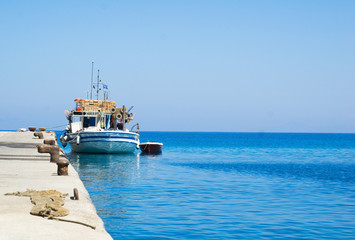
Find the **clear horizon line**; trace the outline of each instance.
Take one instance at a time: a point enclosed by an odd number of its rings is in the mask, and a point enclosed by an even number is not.
[[[160,132],[185,133],[253,133],[258,134],[269,133],[273,133],[281,134],[283,133],[288,134],[292,133],[290,134],[355,134],[355,132],[301,132],[283,131],[279,131],[281,132],[275,131],[276,132],[270,131],[198,131],[180,130],[144,130],[138,132]],[[5,130],[0,130],[1,132],[12,131],[10,132],[19,131],[17,130],[12,130],[9,129]],[[47,129],[47,131],[63,131],[65,130],[61,130]]]

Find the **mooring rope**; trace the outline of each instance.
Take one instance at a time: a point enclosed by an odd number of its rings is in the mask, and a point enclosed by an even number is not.
[[[96,228],[97,227],[83,222],[73,220],[63,219],[51,216],[46,217],[51,220],[55,220],[60,221],[72,223],[84,225],[84,226],[89,227],[95,230]]]
[[[51,127],[47,127],[47,129],[53,129],[66,126],[69,124],[64,124],[66,125],[62,125]]]

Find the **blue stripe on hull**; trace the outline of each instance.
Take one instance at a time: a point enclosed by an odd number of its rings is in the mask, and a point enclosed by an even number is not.
[[[86,142],[81,142],[78,144],[74,143],[70,143],[72,150],[79,153],[129,153],[134,152],[137,148],[138,142],[136,141],[113,141],[99,141],[101,142],[95,141],[90,141]]]
[[[83,139],[93,139],[91,138],[100,139],[130,139],[135,140],[135,138],[134,137],[130,137],[116,136],[87,136],[80,134],[82,140]]]

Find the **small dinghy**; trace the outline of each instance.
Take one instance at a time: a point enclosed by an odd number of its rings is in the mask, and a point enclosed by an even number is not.
[[[155,154],[163,152],[162,151],[163,144],[162,143],[154,142],[146,142],[144,143],[140,143],[139,146],[142,152],[145,153],[151,154],[151,153]]]

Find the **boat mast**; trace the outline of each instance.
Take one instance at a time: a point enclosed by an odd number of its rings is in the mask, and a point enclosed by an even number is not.
[[[99,71],[98,69],[97,82],[97,100],[99,100]]]
[[[91,85],[90,89],[91,89],[90,99],[92,100],[92,96],[93,82],[93,75],[94,61],[92,61],[92,65],[91,80]]]

